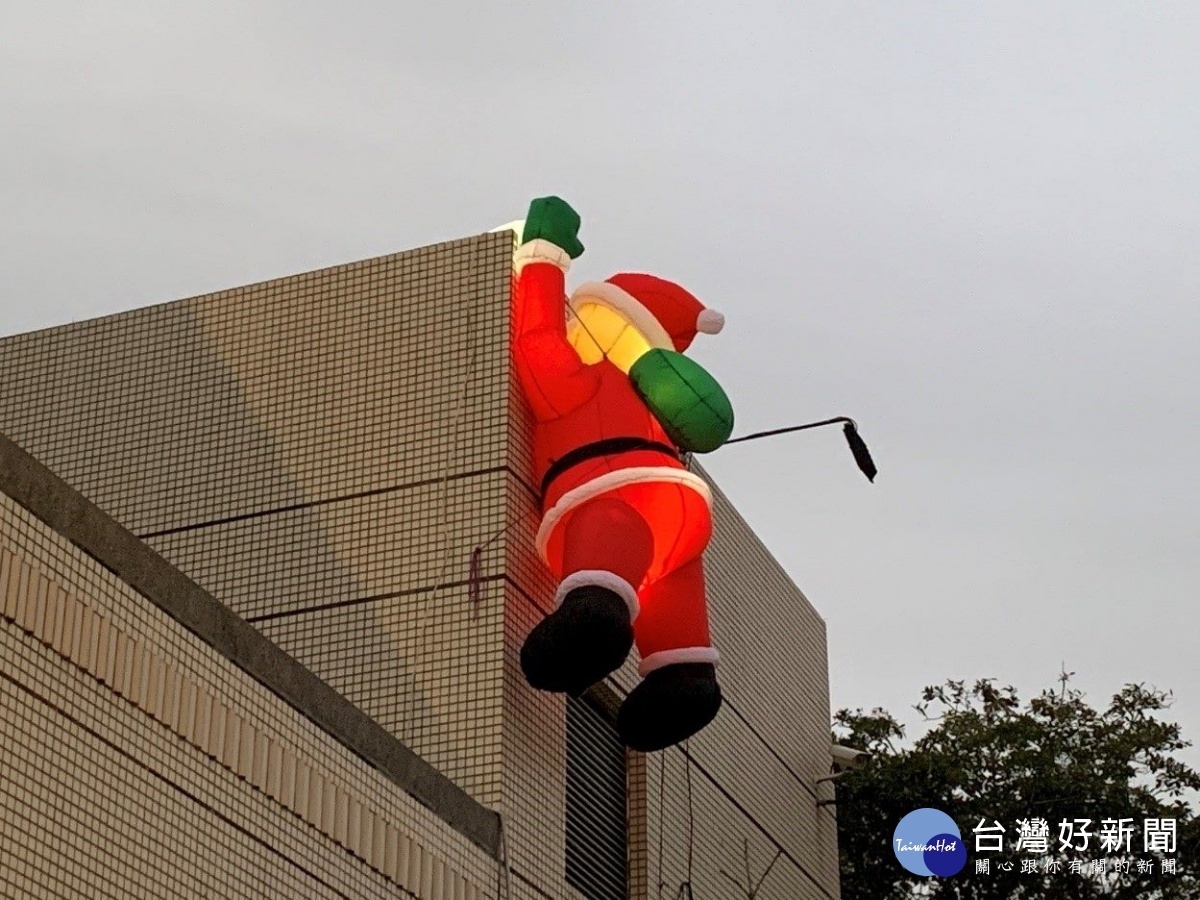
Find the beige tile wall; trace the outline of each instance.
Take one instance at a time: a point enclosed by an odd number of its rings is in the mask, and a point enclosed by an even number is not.
[[[484,585],[475,603],[467,590],[471,549],[504,528],[503,472],[507,435],[509,236],[486,235],[0,340],[0,429],[104,509],[483,802],[499,800],[502,539],[482,558]]]
[[[0,897],[421,897],[436,900],[493,897],[499,869],[494,861],[375,770],[14,503],[0,494],[0,741],[6,752],[0,771]]]

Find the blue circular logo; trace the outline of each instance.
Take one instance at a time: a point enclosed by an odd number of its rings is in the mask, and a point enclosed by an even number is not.
[[[897,859],[905,869],[917,875],[926,876],[950,877],[961,871],[967,862],[967,851],[956,823],[946,814],[934,808],[923,808],[914,811],[905,816],[896,827],[893,838],[893,851]]]

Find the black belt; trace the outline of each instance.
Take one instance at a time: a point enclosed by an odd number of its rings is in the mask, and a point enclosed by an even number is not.
[[[547,489],[554,479],[570,468],[587,460],[607,455],[635,450],[653,450],[667,454],[678,461],[679,455],[677,449],[666,444],[639,437],[614,437],[583,445],[570,451],[552,463],[541,481],[541,495],[545,496]]]

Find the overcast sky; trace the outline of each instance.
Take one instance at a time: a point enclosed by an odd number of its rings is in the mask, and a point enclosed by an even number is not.
[[[881,469],[875,486],[859,475],[836,429],[725,448],[703,461],[828,622],[833,706],[886,706],[907,720],[924,684],[993,676],[1030,694],[1053,684],[1063,662],[1098,705],[1128,680],[1174,689],[1186,737],[1200,742],[1200,303],[1200,5],[1189,3],[779,3],[148,3],[5,4],[0,23],[0,334],[15,333],[473,234],[522,215],[530,197],[557,192],[581,211],[586,252],[571,276],[576,283],[630,269],[681,281],[730,320],[720,338],[699,340],[696,355],[728,387],[743,433],[842,414],[856,417]]]

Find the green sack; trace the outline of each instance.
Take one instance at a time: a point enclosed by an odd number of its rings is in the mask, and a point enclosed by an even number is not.
[[[713,377],[699,364],[679,353],[663,349],[653,349],[639,358],[628,372],[636,391],[662,426],[667,435],[683,450],[702,453],[717,449],[730,437],[733,426],[733,410],[727,395]]]

